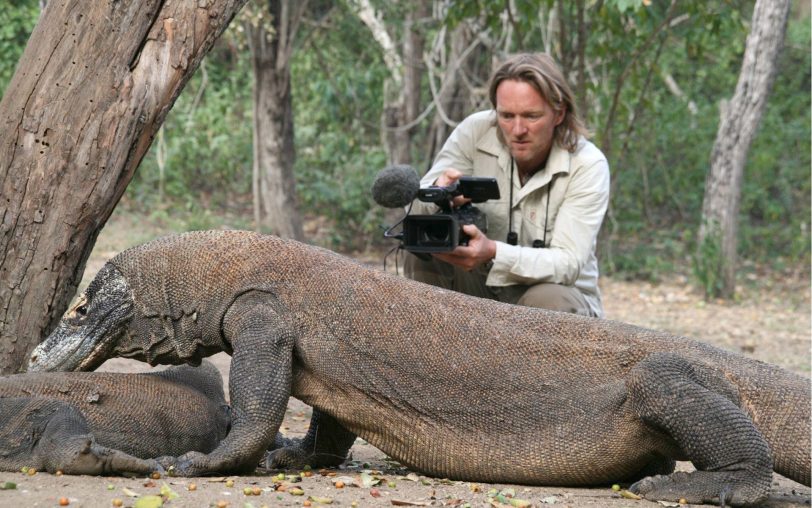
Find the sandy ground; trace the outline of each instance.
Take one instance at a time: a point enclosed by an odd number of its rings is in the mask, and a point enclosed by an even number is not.
[[[352,459],[339,469],[313,472],[312,476],[288,477],[280,483],[271,475],[210,478],[144,478],[57,476],[48,474],[0,473],[0,487],[6,482],[16,483],[16,489],[0,490],[0,507],[59,507],[60,497],[75,507],[111,507],[120,500],[123,506],[137,506],[165,493],[164,507],[196,507],[327,506],[510,506],[498,504],[493,496],[495,492],[509,493],[538,507],[549,505],[575,508],[586,507],[653,507],[665,504],[624,498],[609,488],[571,488],[478,484],[425,477],[403,469],[378,450],[359,439],[352,449]],[[701,338],[718,346],[782,366],[808,377],[810,373],[810,311],[809,280],[753,281],[752,289],[744,288],[737,304],[722,302],[705,303],[680,277],[655,286],[646,283],[618,281],[604,278],[602,285],[608,318]],[[810,489],[775,474],[773,492],[765,507],[810,506]],[[292,399],[281,431],[294,437],[303,435],[308,425],[310,408]],[[87,278],[121,247],[114,236],[103,233],[87,271]],[[149,369],[146,365],[126,360],[110,360],[100,370],[137,372]],[[219,353],[212,358],[227,382],[229,357]],[[690,470],[690,463],[679,463],[679,469]],[[254,490],[259,494],[245,495],[245,489]]]

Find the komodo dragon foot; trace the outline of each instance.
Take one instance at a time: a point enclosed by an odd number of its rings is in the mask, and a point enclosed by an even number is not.
[[[277,435],[273,449],[268,451],[263,461],[265,470],[301,468],[305,466],[318,467],[327,467],[338,466],[346,460],[348,453],[356,438],[355,434],[346,430],[334,419],[327,414],[314,409],[308,431],[303,439],[292,439]]]
[[[688,504],[703,504],[707,503],[720,504],[723,508],[729,504],[733,506],[754,505],[753,499],[763,499],[764,495],[762,490],[753,485],[751,472],[739,473],[735,472],[727,473],[697,471],[692,473],[679,472],[668,475],[661,475],[645,478],[630,486],[629,490],[646,498],[676,502],[683,498]]]
[[[769,445],[750,419],[734,401],[738,395],[725,378],[699,368],[672,353],[654,353],[639,363],[630,373],[627,388],[634,409],[643,422],[652,428],[664,430],[675,442],[698,471],[688,473],[681,472],[644,478],[631,486],[630,490],[648,499],[677,502],[682,498],[692,504],[713,503],[736,506],[762,503],[769,493],[773,470]]]
[[[271,470],[292,469],[300,469],[306,466],[315,467],[331,467],[338,466],[346,460],[347,455],[324,453],[315,453],[307,447],[302,445],[302,440],[298,439],[290,439],[290,445],[280,448],[268,451],[261,465],[263,469]]]
[[[91,437],[81,438],[72,442],[66,442],[61,445],[62,454],[70,453],[74,456],[60,468],[65,474],[78,475],[96,475],[116,473],[123,474],[141,475],[155,472],[164,473],[164,469],[158,461],[150,459],[141,459],[117,450],[98,445]],[[46,468],[49,472],[56,472],[57,468],[53,467],[49,464]]]

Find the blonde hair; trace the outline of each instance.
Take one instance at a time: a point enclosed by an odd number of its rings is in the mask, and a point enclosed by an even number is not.
[[[500,83],[506,80],[521,81],[527,83],[537,90],[540,94],[556,113],[565,112],[562,122],[554,128],[554,141],[570,152],[574,152],[578,143],[579,136],[589,137],[590,133],[578,115],[572,91],[563,74],[551,56],[545,53],[521,53],[511,57],[502,63],[492,76],[489,88],[489,96],[492,106],[496,109],[496,91]]]

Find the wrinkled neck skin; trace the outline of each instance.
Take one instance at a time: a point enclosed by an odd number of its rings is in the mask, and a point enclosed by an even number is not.
[[[112,356],[134,359],[145,362],[153,366],[187,364],[197,367],[204,358],[221,351],[231,354],[230,344],[224,341],[220,333],[206,333],[201,317],[202,311],[195,310],[190,313],[183,312],[175,316],[164,313],[142,312],[138,310],[124,336],[111,351]]]

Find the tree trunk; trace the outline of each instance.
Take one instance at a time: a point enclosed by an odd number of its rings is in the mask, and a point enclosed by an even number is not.
[[[439,88],[434,99],[436,111],[429,133],[430,153],[424,154],[430,163],[441,148],[455,126],[478,106],[472,96],[472,85],[484,90],[487,76],[477,76],[480,72],[475,63],[482,60],[483,47],[475,39],[475,33],[467,21],[461,21],[451,32],[449,36],[447,61],[437,60],[438,67],[444,68]],[[467,75],[482,78],[480,82],[470,83],[462,76]],[[437,52],[445,53],[444,43],[436,44]],[[486,74],[489,69],[485,69]]]
[[[393,164],[412,164],[412,142],[415,126],[406,127],[420,115],[422,79],[424,72],[424,65],[422,61],[425,42],[425,31],[416,25],[422,24],[429,13],[430,4],[423,0],[413,3],[407,14],[407,19],[404,25],[403,46],[403,83],[394,101],[384,105],[384,125],[386,129],[388,161]]]
[[[291,93],[290,59],[292,52],[293,42],[306,2],[282,1],[270,1],[270,22],[267,27],[261,20],[255,25],[247,24],[246,28],[253,62],[254,84],[253,96],[254,102],[253,169],[254,201],[256,227],[266,229],[280,236],[300,240],[304,239],[301,217],[299,213],[293,169],[295,158],[294,129]]]
[[[789,10],[789,0],[757,0],[754,9],[751,30],[747,39],[740,75],[734,95],[722,112],[721,119],[711,156],[711,166],[706,181],[697,255],[700,260],[707,252],[702,250],[709,242],[718,244],[720,249],[718,264],[718,273],[721,277],[721,284],[705,288],[712,290],[710,296],[733,297],[735,290],[735,277],[737,258],[737,222],[739,210],[742,176],[749,149],[762,117],[775,72],[776,63],[783,41]]]
[[[420,86],[423,73],[422,56],[425,39],[424,31],[415,28],[416,24],[428,16],[430,5],[429,0],[421,0],[411,3],[404,28],[404,38],[402,42],[403,54],[398,53],[397,46],[391,37],[382,17],[373,7],[368,0],[351,0],[351,3],[360,19],[365,23],[380,46],[390,77],[384,82],[382,123],[383,139],[387,154],[388,164],[410,164],[412,159],[411,151],[414,126],[408,126],[417,119],[421,101]]]
[[[75,292],[98,234],[111,214],[171,106],[207,51],[231,20],[245,0],[211,0],[205,3],[155,0],[104,2],[68,0],[47,3],[0,105],[0,272],[0,374],[17,372],[31,349],[53,328]]]

